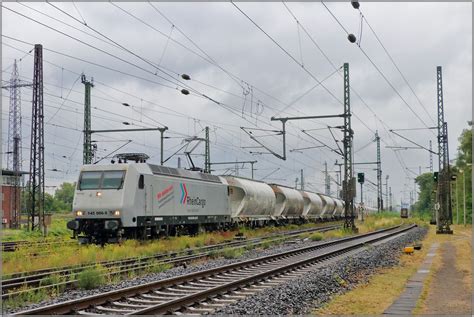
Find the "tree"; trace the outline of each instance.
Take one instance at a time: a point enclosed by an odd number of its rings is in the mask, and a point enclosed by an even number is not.
[[[463,206],[464,194],[463,190],[464,186],[463,181],[465,181],[465,190],[467,223],[472,223],[472,165],[467,164],[472,164],[472,129],[464,129],[461,135],[458,139],[459,143],[458,150],[458,154],[455,167],[453,168],[453,172],[457,174],[456,186],[458,187],[458,194],[455,200],[459,205],[453,204],[453,221],[456,221],[455,211],[458,210],[462,216],[463,211]],[[460,223],[464,219],[460,216]]]
[[[419,198],[416,204],[415,208],[421,213],[426,214],[430,214],[433,208],[432,194],[433,188],[434,190],[436,184],[434,183],[433,174],[431,173],[425,173],[418,176],[415,180],[418,185],[420,190],[419,194]]]
[[[44,209],[46,212],[53,211],[53,207],[55,199],[54,198],[51,194],[47,193],[44,193]]]
[[[472,130],[470,129],[464,129],[461,135],[458,139],[459,143],[458,152],[458,156],[456,162],[456,166],[461,168],[467,165],[465,164],[468,163],[472,163]]]
[[[55,211],[63,211],[72,210],[72,206],[74,194],[75,189],[76,185],[75,183],[70,183],[64,182],[66,183],[61,184],[59,188],[55,191],[54,197],[56,201],[55,206]]]

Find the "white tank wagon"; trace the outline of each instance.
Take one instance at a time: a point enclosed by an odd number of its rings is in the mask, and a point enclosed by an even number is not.
[[[271,187],[267,184],[263,182],[232,176],[222,176],[222,177],[229,187],[229,202],[232,219],[237,222],[251,222],[252,224],[261,225],[271,220],[275,211],[275,195]]]
[[[320,218],[324,220],[329,220],[331,219],[335,209],[336,205],[334,199],[329,196],[321,194],[317,194],[321,197],[323,204],[323,209],[320,215]]]
[[[68,228],[74,231],[74,236],[82,234],[83,240],[97,243],[114,242],[122,237],[141,238],[150,238],[160,233],[175,234],[181,231],[192,233],[197,232],[200,226],[212,228],[224,228],[231,225],[231,216],[230,212],[227,187],[218,176],[144,163],[97,165],[85,165],[81,170],[74,197],[73,208],[75,219],[68,223]]]
[[[304,209],[302,215],[303,217],[311,220],[315,219],[319,219],[321,213],[323,209],[323,202],[321,198],[318,194],[310,192],[304,191],[302,194],[304,201]]]
[[[337,219],[338,219],[344,216],[344,205],[343,201],[339,199],[333,198],[336,204],[335,210],[333,214],[333,217]]]
[[[304,202],[302,194],[297,190],[287,187],[275,184],[270,184],[275,194],[276,200],[275,211],[274,216],[278,218],[287,219],[301,219],[304,209]]]

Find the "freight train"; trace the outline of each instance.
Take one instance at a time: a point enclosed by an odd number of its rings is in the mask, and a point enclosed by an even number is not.
[[[79,239],[81,243],[106,243],[117,242],[124,238],[150,239],[163,235],[193,234],[206,230],[225,230],[242,224],[252,227],[258,227],[272,224],[301,223],[312,221],[324,221],[342,218],[344,214],[344,202],[339,199],[318,193],[297,190],[293,188],[235,176],[220,176],[177,168],[173,168],[145,163],[119,163],[104,165],[84,165],[81,169],[74,196],[73,207],[74,219],[67,223],[67,227],[73,231],[73,237]],[[356,213],[360,208],[355,208]]]

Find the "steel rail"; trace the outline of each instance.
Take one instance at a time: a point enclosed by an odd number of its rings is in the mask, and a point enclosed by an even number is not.
[[[192,296],[184,294],[177,299],[173,298],[166,303],[155,304],[130,313],[136,314],[167,313],[176,309],[177,305],[181,307],[189,303],[199,301],[206,297],[218,294],[249,283],[253,280],[258,280],[290,268],[291,265],[302,265],[334,254],[335,250],[316,254],[308,258],[305,253],[323,251],[328,248],[346,243],[347,245],[336,250],[350,250],[400,233],[411,229],[415,225],[401,229],[397,226],[360,235],[343,238],[313,246],[309,246],[289,251],[235,263],[220,267],[197,272],[140,285],[112,291],[79,299],[71,300],[43,307],[18,312],[14,315],[35,314],[48,315],[52,314],[89,313],[84,310],[129,297],[140,295],[145,296],[147,292],[174,286],[221,274],[235,277],[235,271],[232,275],[232,270],[254,267],[258,265],[268,266],[275,265],[276,261],[287,261],[285,268],[273,268],[266,273],[262,272],[258,273],[252,278],[247,276],[237,281],[231,281],[225,286],[221,285],[198,292]],[[222,277],[218,281],[227,279]],[[298,261],[294,263],[295,256]],[[121,311],[116,309],[115,313]]]

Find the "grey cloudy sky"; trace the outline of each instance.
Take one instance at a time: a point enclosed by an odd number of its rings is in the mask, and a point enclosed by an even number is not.
[[[395,201],[407,199],[420,165],[425,173],[429,165],[429,152],[417,150],[395,152],[385,146],[410,145],[387,130],[392,129],[434,126],[436,121],[436,66],[443,66],[445,114],[449,129],[451,159],[455,157],[458,137],[472,115],[472,3],[361,3],[361,10],[415,91],[416,97],[392,64],[365,21],[362,26],[361,49],[348,41],[345,32],[320,2],[308,3],[288,2],[287,6],[298,20],[299,25],[282,3],[237,3],[238,7],[290,54],[296,61],[287,55],[231,3],[154,3],[155,9],[148,3],[52,3],[13,3],[2,3],[2,48],[2,78],[7,81],[11,73],[13,60],[22,58],[19,67],[22,80],[31,81],[33,61],[30,44],[39,43],[44,47],[46,173],[47,185],[55,186],[65,181],[74,181],[82,161],[82,140],[84,87],[79,78],[81,72],[94,79],[95,86],[92,90],[92,129],[127,128],[121,122],[126,121],[137,127],[168,126],[170,139],[165,140],[165,157],[172,155],[182,144],[184,136],[203,135],[202,130],[206,125],[211,127],[211,161],[257,160],[256,178],[268,176],[267,181],[293,185],[300,169],[304,169],[307,189],[324,192],[323,168],[326,161],[330,171],[336,171],[335,160],[340,158],[326,147],[287,153],[287,160],[283,161],[271,155],[252,155],[248,147],[257,145],[239,127],[281,130],[280,122],[269,121],[272,116],[316,115],[342,113],[343,88],[342,71],[335,72],[345,61],[350,64],[350,85],[362,98],[351,92],[352,120],[354,132],[355,161],[376,161],[376,147],[372,140],[377,129],[382,140],[382,158],[383,180],[388,173]],[[151,156],[150,162],[159,163],[159,133],[96,134],[99,158],[131,140],[120,152],[145,152]],[[326,125],[341,125],[341,120],[305,120],[288,123],[288,150],[318,145],[313,139],[300,131],[318,129],[307,132],[332,147],[336,146]],[[348,31],[360,38],[360,14],[347,2],[325,4]],[[25,87],[22,91],[23,137],[23,169],[28,169],[31,110],[31,90]],[[426,147],[431,139],[436,150],[436,130],[404,131],[406,136]],[[269,148],[281,154],[281,137],[267,131],[253,131]],[[2,146],[5,153],[8,133],[8,92],[2,90]],[[184,86],[176,81],[182,73],[191,75],[191,94],[186,96],[179,92]],[[364,171],[370,181],[377,182],[372,166],[356,167],[356,172]],[[215,174],[235,172],[235,166],[216,166]],[[385,81],[363,52],[367,54],[395,88],[402,98]],[[375,188],[367,183],[368,197],[375,202]],[[323,82],[329,93],[321,85],[304,94],[318,83],[307,72]],[[237,173],[250,177],[249,165]],[[129,53],[106,39],[102,35],[125,47]],[[166,164],[176,166],[178,157],[174,157]],[[202,165],[202,157],[195,156],[196,165]],[[341,132],[334,130],[336,138],[341,139]],[[336,186],[333,182],[330,188],[335,195]],[[201,145],[194,153],[204,153]],[[124,101],[133,108],[121,106]],[[159,65],[164,73],[151,64]],[[81,21],[98,32],[84,26]],[[411,112],[405,101],[417,115]]]

